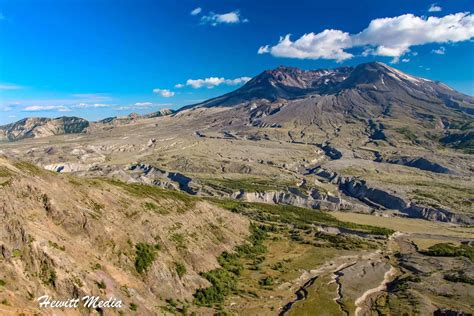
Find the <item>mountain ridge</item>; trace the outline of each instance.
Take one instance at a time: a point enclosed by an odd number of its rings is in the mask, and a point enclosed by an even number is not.
[[[243,124],[275,126],[281,126],[291,121],[298,121],[304,126],[323,121],[341,121],[348,118],[368,120],[381,115],[398,119],[409,117],[419,121],[434,120],[438,120],[437,124],[446,124],[442,121],[461,120],[474,115],[474,97],[459,92],[440,82],[409,75],[380,62],[362,63],[354,67],[342,67],[331,69],[304,70],[294,67],[281,66],[277,68],[264,71],[236,90],[200,103],[184,106],[177,110],[163,110],[143,115],[132,113],[126,117],[112,117],[99,120],[93,124],[121,125],[140,118],[151,118],[169,115],[178,115],[189,110],[219,107],[242,109],[239,113],[234,113]],[[93,123],[81,118],[73,117],[51,118],[27,118],[0,127],[0,141],[13,141],[31,137],[35,138],[56,135],[85,132]]]
[[[302,70],[298,68],[281,66],[275,69],[262,72],[238,89],[218,97],[196,104],[190,105],[180,108],[177,112],[193,108],[223,106],[233,106],[245,102],[263,99],[273,102],[279,99],[296,99],[314,95],[336,95],[347,90],[364,88],[375,89],[385,93],[398,84],[407,86],[412,89],[420,86],[426,94],[429,90],[440,100],[433,98],[433,102],[441,100],[449,106],[459,109],[469,114],[474,114],[474,97],[460,93],[440,82],[413,76],[404,73],[381,62],[362,63],[354,67],[342,67],[330,69]],[[470,108],[458,103],[460,99],[463,103],[466,99]]]

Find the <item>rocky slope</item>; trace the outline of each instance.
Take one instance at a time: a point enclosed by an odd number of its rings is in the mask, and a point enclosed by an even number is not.
[[[390,116],[415,114],[398,112],[403,108],[412,111],[434,111],[440,113],[447,113],[447,107],[474,115],[474,98],[460,93],[441,83],[409,75],[378,62],[357,65],[356,67],[344,67],[333,69],[311,70],[305,71],[297,68],[283,67],[266,71],[255,77],[239,89],[219,97],[194,105],[182,108],[181,110],[192,108],[223,106],[234,106],[244,103],[263,100],[272,102],[282,99],[287,100],[307,98],[315,98],[316,107],[320,107],[328,113],[338,113],[355,117],[373,117],[383,113]]]
[[[143,119],[156,118],[173,114],[175,111],[168,109],[162,109],[154,112],[142,115],[136,113],[132,113],[125,117],[112,117],[103,119],[97,122],[90,122],[82,118],[76,117],[67,117],[65,116],[53,119],[49,118],[26,118],[11,124],[0,126],[0,141],[16,141],[27,138],[39,138],[57,135],[85,133],[90,128],[101,128],[105,126],[111,125],[115,126],[130,123],[137,120]]]
[[[113,296],[121,300],[128,306],[135,303],[140,315],[155,315],[166,299],[191,299],[196,288],[208,286],[208,282],[198,274],[218,267],[216,257],[222,252],[243,243],[248,233],[248,220],[240,216],[207,203],[176,192],[165,191],[151,187],[131,186],[122,183],[98,180],[85,180],[58,175],[23,162],[10,162],[0,157],[0,288],[0,315],[39,312],[36,302],[30,297],[40,293],[63,298],[94,294],[106,297]],[[137,261],[141,258],[137,250],[139,244],[148,246],[155,255],[154,260],[148,261],[145,270],[140,271],[137,267]]]
[[[91,124],[86,120],[76,117],[60,117],[55,119],[45,118],[26,118],[14,123],[2,126],[0,126],[0,141],[14,141],[26,138],[37,138],[63,134],[83,133],[89,126]]]

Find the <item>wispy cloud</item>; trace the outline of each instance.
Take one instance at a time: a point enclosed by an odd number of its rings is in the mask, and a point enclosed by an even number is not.
[[[435,4],[434,2],[433,4],[431,4],[428,10],[428,12],[438,12],[442,11],[442,7],[439,7],[441,6]]]
[[[201,23],[204,24],[211,24],[212,26],[216,26],[219,24],[229,24],[246,23],[250,21],[246,18],[242,18],[239,10],[235,10],[227,13],[222,14],[218,14],[213,12],[211,12],[207,15],[201,17]]]
[[[181,88],[185,86],[189,86],[195,89],[205,87],[210,89],[220,85],[226,85],[233,86],[245,83],[252,79],[249,77],[241,77],[233,79],[226,79],[222,77],[210,77],[203,79],[188,79],[185,84],[179,84],[175,86]]]
[[[74,108],[86,109],[87,108],[101,108],[113,106],[111,104],[97,103],[90,104],[86,103],[80,103],[76,105],[71,106]]]
[[[444,55],[446,51],[445,47],[442,46],[437,49],[433,49],[431,52],[435,54],[442,55]]]
[[[175,92],[171,91],[167,89],[163,89],[155,88],[157,89],[153,89],[153,93],[161,95],[163,97],[167,98],[171,97],[175,95]]]
[[[149,107],[153,105],[153,103],[149,102],[137,102],[133,105],[141,107]]]
[[[135,104],[131,105],[115,107],[114,110],[122,111],[139,110],[148,109],[154,107],[170,107],[174,105],[171,103],[163,103],[159,104],[150,102],[136,102]]]
[[[189,13],[194,16],[200,14],[202,11],[203,10],[199,7],[196,8]]]
[[[262,54],[269,53],[276,57],[283,57],[303,59],[330,59],[340,62],[355,56],[346,50],[357,47],[364,48],[363,56],[371,55],[393,57],[392,62],[398,62],[399,58],[410,51],[412,46],[434,43],[460,42],[469,40],[474,37],[474,15],[467,12],[447,15],[443,17],[419,17],[412,14],[406,14],[391,18],[381,18],[372,20],[367,28],[356,34],[350,34],[341,30],[327,29],[319,33],[308,33],[293,42],[289,34],[281,38],[275,46],[265,45],[260,47],[256,53]]]
[[[24,88],[24,87],[19,85],[6,83],[0,83],[0,90],[19,90]]]
[[[28,112],[35,112],[52,111],[65,112],[69,112],[72,110],[67,107],[63,106],[55,106],[51,105],[43,106],[35,105],[37,106],[30,106],[26,107],[21,111]]]

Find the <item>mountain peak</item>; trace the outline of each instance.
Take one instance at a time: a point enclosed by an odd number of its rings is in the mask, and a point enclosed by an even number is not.
[[[374,61],[357,65],[353,67],[342,67],[331,69],[303,70],[295,67],[282,66],[262,72],[237,90],[210,100],[194,105],[187,106],[180,109],[181,110],[197,107],[234,106],[251,102],[273,102],[280,99],[289,100],[303,98],[313,95],[326,96],[339,96],[342,92],[359,95],[364,99],[373,99],[376,95],[377,100],[393,100],[389,102],[405,99],[417,105],[420,101],[435,104],[444,104],[448,107],[453,107],[462,111],[472,114],[473,98],[457,92],[441,83],[409,75],[381,62]]]

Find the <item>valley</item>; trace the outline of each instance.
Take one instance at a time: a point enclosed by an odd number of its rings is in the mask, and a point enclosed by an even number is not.
[[[409,315],[447,315],[451,312],[474,313],[474,264],[473,116],[474,99],[428,79],[413,77],[379,62],[330,70],[303,71],[296,68],[282,67],[264,72],[229,94],[178,110],[85,122],[81,119],[23,120],[0,128],[0,206],[2,219],[0,235],[0,314],[38,313],[32,293],[41,292],[62,296],[95,293],[119,296],[127,304],[122,314],[157,315],[187,314],[206,315],[315,315]],[[77,310],[77,314],[102,313],[113,315],[115,311]]]

